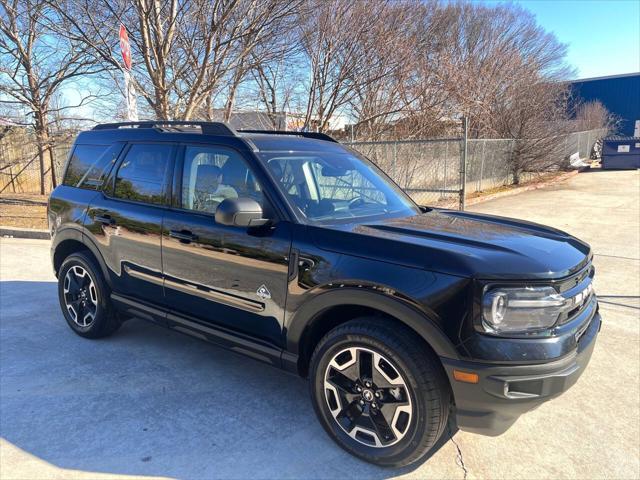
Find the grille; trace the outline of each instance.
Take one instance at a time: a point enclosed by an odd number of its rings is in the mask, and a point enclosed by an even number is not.
[[[569,322],[578,316],[584,311],[591,306],[593,299],[595,295],[592,283],[595,271],[590,263],[586,268],[572,277],[564,281],[560,285],[560,291],[563,296],[573,302],[573,307],[559,319],[560,326]]]

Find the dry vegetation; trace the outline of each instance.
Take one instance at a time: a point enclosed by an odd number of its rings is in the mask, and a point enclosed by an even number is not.
[[[46,209],[47,201],[47,197],[42,195],[34,194],[4,194],[0,196],[0,225],[22,228],[41,229],[47,229]]]

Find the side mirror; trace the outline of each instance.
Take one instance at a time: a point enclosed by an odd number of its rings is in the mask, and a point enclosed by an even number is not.
[[[262,208],[258,202],[250,198],[243,197],[243,198],[226,199],[219,204],[215,212],[215,222],[224,225],[242,227],[257,227],[269,223],[269,219],[263,218],[263,213]]]

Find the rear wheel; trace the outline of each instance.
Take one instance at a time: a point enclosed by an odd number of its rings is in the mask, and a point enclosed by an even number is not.
[[[311,392],[316,412],[324,428],[341,447],[364,460],[384,466],[400,466],[409,464],[423,457],[440,437],[446,425],[450,403],[449,386],[436,356],[428,347],[415,338],[415,333],[391,321],[373,317],[353,320],[329,332],[318,344],[311,360]]]
[[[88,338],[98,338],[107,336],[115,332],[120,327],[121,322],[111,304],[109,297],[109,290],[99,269],[92,258],[83,252],[79,252],[71,255],[65,259],[60,268],[58,279],[58,289],[60,305],[67,322],[74,332],[81,336]]]

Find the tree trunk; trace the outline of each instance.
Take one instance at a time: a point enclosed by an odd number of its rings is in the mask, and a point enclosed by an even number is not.
[[[40,168],[40,194],[43,195],[45,194],[45,181],[44,158],[44,153],[43,148],[41,144],[38,144],[39,170]]]
[[[228,95],[227,102],[226,102],[223,114],[223,121],[228,123],[232,115],[233,106],[235,102],[236,86],[232,86]]]
[[[53,153],[53,149],[49,145],[48,151],[50,159],[51,170],[51,174],[52,190],[56,188],[58,184],[57,181],[56,167],[55,162],[55,158]]]
[[[235,101],[238,88],[242,79],[241,75],[237,74],[234,78],[232,84],[230,85],[229,92],[225,106],[223,114],[223,122],[229,122],[233,112],[233,108],[235,104]],[[242,69],[242,65],[238,68]]]
[[[50,141],[50,137],[47,126],[45,127],[42,134],[42,143],[44,152],[42,153],[47,153],[49,157],[50,170],[51,180],[51,188],[52,190],[57,187],[57,179],[55,167],[55,161]]]
[[[277,122],[278,122],[277,113],[277,102],[275,88],[272,88],[271,91],[270,107],[271,113],[271,118],[272,126],[273,130],[278,130],[279,126]],[[286,125],[282,128],[286,130]]]
[[[45,142],[44,136],[46,131],[45,128],[45,120],[44,115],[40,112],[36,112],[35,131],[38,153],[40,176],[40,194],[44,195],[46,190],[45,183]]]

